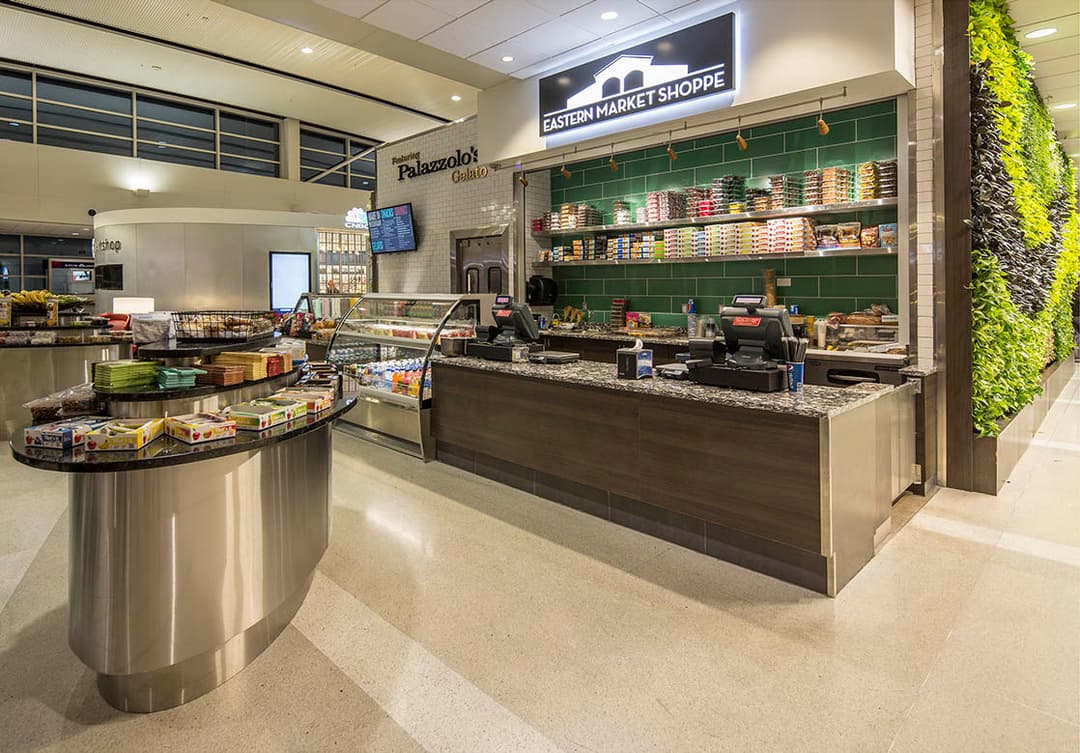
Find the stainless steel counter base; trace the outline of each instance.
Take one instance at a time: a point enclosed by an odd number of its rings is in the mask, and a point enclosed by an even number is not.
[[[91,381],[91,366],[93,362],[119,359],[121,345],[89,344],[83,345],[8,347],[0,349],[0,441],[5,441],[31,422],[31,414],[22,404],[56,391]]]
[[[70,589],[69,644],[78,657],[98,674],[98,687],[109,704],[126,711],[149,712],[183,704],[215,688],[248,665],[285,627],[306,596],[315,567],[327,548],[330,526],[330,474],[332,431],[330,422],[318,429],[253,451],[185,464],[134,471],[73,474],[71,481]]]

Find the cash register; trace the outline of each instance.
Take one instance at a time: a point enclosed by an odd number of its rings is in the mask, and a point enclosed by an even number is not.
[[[513,361],[515,348],[524,348],[527,353],[527,360],[539,363],[567,363],[578,360],[578,354],[543,350],[538,340],[540,335],[538,326],[527,304],[515,303],[510,295],[497,295],[491,311],[496,325],[489,327],[487,339],[468,342],[466,346],[466,354],[491,360],[504,361]]]
[[[766,308],[764,295],[739,295],[720,311],[722,338],[690,338],[690,354],[684,359],[687,379],[697,383],[764,392],[780,391],[785,388],[786,368],[778,363],[784,360],[783,338],[794,336],[787,309]]]

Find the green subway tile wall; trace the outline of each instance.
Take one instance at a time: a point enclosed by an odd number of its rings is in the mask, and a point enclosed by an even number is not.
[[[644,205],[647,192],[710,185],[713,178],[734,174],[746,175],[748,187],[767,187],[769,176],[832,166],[855,168],[858,162],[896,158],[896,102],[889,100],[825,113],[831,130],[825,137],[817,133],[815,115],[744,129],[749,149],[739,152],[733,132],[673,143],[678,159],[670,161],[664,145],[617,155],[618,171],[611,170],[606,157],[570,164],[571,178],[564,178],[558,168],[551,170],[551,198],[553,210],[563,203],[588,203],[600,210],[606,223],[612,220],[611,202],[617,199],[629,202],[631,210]],[[791,286],[778,288],[779,303],[799,305],[802,312],[821,316],[833,311],[850,311],[883,302],[897,312],[897,256],[870,256],[742,261],[553,267],[560,292],[557,306],[588,304],[593,322],[608,319],[611,297],[629,297],[631,311],[650,311],[657,326],[685,326],[682,304],[694,296],[699,312],[712,314],[736,292],[763,292],[763,269],[775,269],[778,277],[791,277]],[[828,218],[830,222],[860,219],[865,225],[897,221],[895,209]]]
[[[605,265],[555,266],[552,273],[560,288],[555,310],[567,305],[581,307],[584,301],[590,311],[590,321],[607,322],[613,298],[629,298],[629,311],[650,311],[657,326],[686,326],[686,317],[681,313],[683,304],[693,296],[700,314],[714,314],[737,293],[763,293],[765,269],[774,269],[778,278],[789,278],[791,285],[777,288],[778,303],[799,306],[802,313],[823,316],[834,311],[850,312],[882,302],[897,312],[896,256],[814,257],[757,261],[720,261]]]

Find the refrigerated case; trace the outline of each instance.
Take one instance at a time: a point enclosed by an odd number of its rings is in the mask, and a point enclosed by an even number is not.
[[[340,318],[328,349],[327,359],[342,369],[349,389],[358,393],[357,405],[341,419],[369,439],[387,444],[429,460],[434,450],[429,431],[431,358],[443,336],[474,337],[481,318],[480,297],[451,294],[371,294],[363,297]]]
[[[318,288],[319,292],[359,295],[366,293],[371,288],[371,258],[368,230],[318,229]]]
[[[291,314],[284,319],[281,327],[284,334],[306,340],[308,357],[313,360],[325,360],[327,355],[327,347],[338,324],[353,305],[359,301],[362,296],[355,294],[330,294],[309,292],[301,295],[297,301]]]

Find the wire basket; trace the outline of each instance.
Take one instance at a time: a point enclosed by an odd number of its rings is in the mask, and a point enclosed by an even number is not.
[[[241,341],[261,338],[272,334],[274,327],[274,318],[272,313],[264,311],[217,310],[213,311],[199,311],[173,312],[172,317],[176,332],[176,339],[190,341]]]

